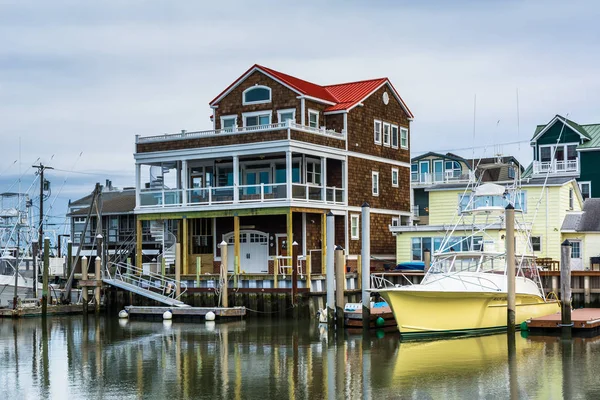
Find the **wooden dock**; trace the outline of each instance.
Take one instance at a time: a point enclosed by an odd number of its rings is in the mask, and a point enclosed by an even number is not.
[[[174,319],[179,318],[200,318],[203,320],[205,316],[208,312],[213,312],[217,319],[243,318],[246,314],[246,307],[178,307],[160,306],[156,307],[146,306],[126,306],[125,310],[129,313],[130,317],[147,317],[155,319],[159,318],[162,319],[162,315],[167,311],[171,311]]]
[[[393,331],[397,330],[397,324],[392,311],[388,305],[384,307],[380,307],[372,308],[370,315],[369,329],[382,329],[386,331]],[[363,323],[362,310],[344,311],[344,321],[347,328],[351,330],[358,329],[362,329]],[[384,320],[383,325],[378,326],[376,320],[381,317]]]
[[[15,310],[11,308],[0,308],[0,318],[17,318],[38,317],[42,316],[42,307],[34,307],[32,308],[23,308]],[[47,316],[74,314],[83,314],[83,304],[70,304],[68,305],[48,305],[47,310]],[[93,307],[90,307],[90,312],[93,312]]]
[[[572,329],[577,330],[592,330],[596,329],[600,330],[600,308],[583,308],[572,310],[571,317],[573,324]],[[561,330],[561,313],[559,312],[550,315],[536,318],[527,321],[527,325],[530,330]]]

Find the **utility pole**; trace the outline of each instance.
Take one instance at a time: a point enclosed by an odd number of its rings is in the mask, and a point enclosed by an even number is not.
[[[45,187],[44,171],[47,169],[53,169],[52,167],[46,166],[41,163],[40,164],[31,166],[34,168],[37,168],[40,176],[40,197],[39,214],[38,243],[41,245],[43,242],[43,229],[44,207],[44,185]]]

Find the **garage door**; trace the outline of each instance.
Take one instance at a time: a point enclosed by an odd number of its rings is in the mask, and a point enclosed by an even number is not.
[[[249,230],[251,231],[240,231],[240,272],[251,273],[268,273],[268,235],[264,232]],[[234,237],[232,232],[224,236],[224,240],[228,243],[228,272],[234,272]]]

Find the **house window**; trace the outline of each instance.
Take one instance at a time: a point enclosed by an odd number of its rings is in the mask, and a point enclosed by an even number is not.
[[[309,108],[308,112],[309,120],[309,126],[313,128],[318,128],[319,126],[319,112],[314,110],[310,110]]]
[[[580,259],[581,257],[581,242],[579,241],[571,241],[571,258],[574,259]]]
[[[351,239],[355,240],[359,239],[359,215],[357,214],[352,214],[351,217]]]
[[[221,129],[227,132],[233,132],[236,130],[237,124],[237,116],[233,115],[235,116],[225,116],[221,117]]]
[[[515,177],[515,171],[514,167],[508,167],[508,178],[510,179],[514,179]]]
[[[244,121],[244,127],[251,127],[256,126],[267,125],[271,124],[271,112],[255,112],[251,113],[243,113]]]
[[[569,191],[569,208],[571,211],[574,207],[574,192],[572,188],[570,188]]]
[[[408,129],[404,128],[400,128],[400,136],[401,136],[400,140],[401,148],[406,149],[408,149]]]
[[[546,147],[540,147],[540,161],[543,162],[550,162],[552,158],[552,147],[550,146]]]
[[[260,86],[256,85],[247,89],[243,92],[243,102],[242,100],[243,105],[266,103],[271,102],[271,88],[264,86]]]
[[[416,163],[412,163],[411,166],[411,182],[417,182],[418,180],[418,166]]]
[[[584,200],[591,197],[591,182],[587,181],[589,182],[579,182],[579,185],[583,200]]]
[[[76,224],[80,224],[85,223],[86,219],[86,217],[75,217],[74,216],[73,221]]]
[[[398,168],[392,168],[391,173],[392,179],[392,187],[397,187],[399,186],[398,181],[398,175],[399,171]]]
[[[533,251],[536,252],[542,251],[541,250],[541,236],[531,236],[530,239],[531,246]]]
[[[460,177],[461,173],[461,164],[455,161],[445,161],[445,178],[448,179],[456,178]]]
[[[383,123],[383,145],[389,147],[390,145],[390,124],[388,123]]]
[[[400,226],[400,218],[396,217],[393,217],[391,221],[391,226],[394,227]]]
[[[375,120],[374,123],[374,143],[377,144],[381,144],[381,121],[377,120]]]
[[[394,125],[392,125],[391,128],[392,135],[391,139],[391,143],[392,147],[397,149],[398,147],[398,139],[399,141],[398,134],[398,126]]]
[[[306,175],[307,175],[306,179],[307,183],[315,185],[320,185],[321,183],[321,168],[320,163],[315,162],[311,161],[308,161],[306,167]]]
[[[285,109],[283,110],[279,110],[277,111],[278,121],[279,123],[283,123],[289,120],[295,121],[295,109]]]
[[[379,172],[373,171],[372,172],[372,195],[375,196],[379,196]]]

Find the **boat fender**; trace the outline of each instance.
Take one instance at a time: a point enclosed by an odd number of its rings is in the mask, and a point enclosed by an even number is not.
[[[118,313],[118,317],[121,319],[125,319],[128,318],[128,312],[126,310],[122,310]]]
[[[168,282],[166,288],[165,292],[168,296],[171,293],[172,289],[172,283],[170,282]]]
[[[214,321],[216,316],[214,312],[210,311],[205,315],[205,320],[208,321]]]
[[[173,315],[171,311],[172,310],[168,310],[163,313],[163,319],[166,320],[171,320]]]

